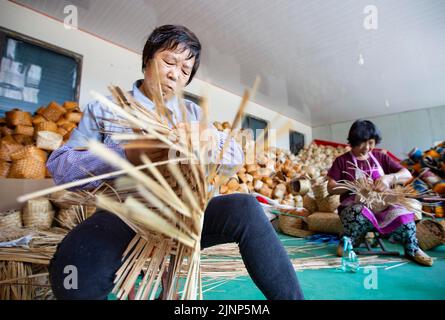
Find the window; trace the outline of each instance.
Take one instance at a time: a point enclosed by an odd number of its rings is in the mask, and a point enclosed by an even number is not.
[[[17,108],[33,113],[41,106],[45,106],[54,100],[60,104],[66,101],[78,101],[79,95],[82,56],[77,54],[28,37],[0,27],[0,116],[4,116],[4,113],[12,109]]]
[[[243,120],[242,123],[242,128],[245,129],[251,129],[253,134],[254,140],[256,141],[261,131],[257,132],[258,128],[260,130],[266,130],[264,137],[265,141],[267,141],[267,132],[268,122],[250,115],[245,115]]]
[[[304,146],[304,134],[294,131],[290,131],[289,134],[290,141],[289,143],[291,152],[296,155]]]

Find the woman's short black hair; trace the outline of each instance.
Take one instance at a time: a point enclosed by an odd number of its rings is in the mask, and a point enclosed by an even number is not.
[[[368,120],[359,120],[355,121],[351,127],[348,136],[348,141],[352,148],[359,145],[371,139],[374,139],[376,144],[380,143],[382,139],[381,132],[375,124]]]
[[[178,25],[163,25],[155,29],[148,38],[143,49],[142,60],[142,71],[145,69],[146,65],[154,56],[156,52],[166,50],[175,50],[179,45],[183,45],[183,50],[190,50],[189,60],[194,56],[195,60],[187,85],[189,84],[193,78],[199,67],[200,61],[201,44],[197,36],[186,27]]]

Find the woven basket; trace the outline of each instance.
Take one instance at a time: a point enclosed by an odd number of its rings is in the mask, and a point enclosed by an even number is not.
[[[316,199],[320,201],[325,198],[329,196],[328,190],[327,187],[327,181],[323,181],[323,182],[316,184],[313,185],[312,188],[315,198]]]
[[[20,134],[28,136],[33,136],[34,132],[34,127],[32,126],[18,125],[15,127],[14,134]]]
[[[32,145],[34,144],[34,140],[33,136],[29,136],[20,134],[14,134],[13,137],[15,141],[19,144],[24,145],[22,146]]]
[[[20,160],[23,159],[28,158],[35,159],[42,162],[46,162],[48,154],[44,151],[40,149],[33,145],[29,145],[11,154],[11,157],[12,161]]]
[[[315,199],[311,196],[307,194],[303,197],[303,207],[311,212],[316,212],[318,209],[317,203]]]
[[[79,123],[82,117],[82,113],[81,112],[71,111],[73,112],[69,112],[65,115],[65,119],[70,122],[77,123]]]
[[[64,115],[67,111],[67,110],[55,102],[54,101],[49,104],[47,108],[46,108],[42,111],[42,115],[48,120],[50,121],[57,122],[63,114]]]
[[[33,125],[36,125],[43,122],[47,122],[47,121],[42,115],[38,114],[34,116],[32,120]]]
[[[10,163],[3,160],[0,160],[0,178],[6,178],[8,175],[10,168],[11,164]]]
[[[62,127],[69,132],[71,132],[75,127],[76,129],[76,124],[75,124],[71,122],[68,122],[64,124],[63,123]]]
[[[10,111],[5,113],[6,117],[6,122],[9,127],[11,127],[21,125],[28,126],[32,126],[32,117],[30,113],[26,112],[16,109]]]
[[[339,216],[335,213],[321,212],[317,212],[310,215],[307,220],[308,227],[310,231],[323,233],[342,234],[344,231],[342,223]]]
[[[335,210],[339,207],[340,203],[340,197],[337,195],[333,195],[335,196],[329,196],[319,201],[317,201],[318,210],[322,212],[335,212]]]
[[[14,132],[14,130],[5,126],[1,126],[3,127],[0,127],[0,134],[3,136],[9,136],[13,134]]]
[[[54,122],[49,121],[45,121],[45,122],[38,123],[35,130],[36,134],[41,131],[46,131],[57,132],[57,128],[58,128],[57,124]]]
[[[21,159],[13,162],[9,171],[8,178],[25,179],[44,179],[46,172],[46,167],[45,162],[39,161],[35,159],[29,158],[24,158],[26,159]]]
[[[55,213],[49,200],[44,198],[36,198],[38,199],[29,200],[25,205],[23,209],[22,215],[23,223],[25,227],[34,227],[40,229],[49,229],[53,222]]]
[[[295,179],[290,182],[290,187],[292,194],[298,194],[302,196],[306,195],[311,189],[311,185],[309,180],[303,179]]]
[[[0,146],[0,160],[11,161],[10,155],[16,151],[22,148],[23,146],[15,141],[12,137],[13,136],[6,136],[1,139]]]
[[[54,150],[58,149],[61,145],[63,141],[63,137],[59,134],[54,132],[48,131],[39,131],[37,135],[37,144],[36,142],[37,147],[42,149],[51,151]]]
[[[294,236],[307,236],[307,232],[305,233],[300,231],[307,231],[307,226],[305,221],[306,217],[310,215],[310,212],[306,210],[295,210],[297,209],[288,210],[278,209],[282,212],[279,216],[278,221],[279,228],[283,233]]]
[[[419,242],[419,245],[422,250],[428,250],[445,243],[445,230],[444,225],[436,221],[432,220],[423,220],[416,224],[417,232],[417,238]]]
[[[78,103],[74,101],[65,101],[63,105],[63,106],[65,109],[70,111],[71,110],[78,110],[79,108]]]
[[[63,127],[59,127],[57,130],[57,133],[61,135],[63,138],[64,140],[69,134],[69,132],[65,129]]]
[[[22,227],[22,221],[21,212],[17,210],[12,210],[4,212],[0,212],[0,229],[18,228]]]

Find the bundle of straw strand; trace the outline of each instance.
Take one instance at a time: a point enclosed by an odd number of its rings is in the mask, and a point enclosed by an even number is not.
[[[117,87],[109,87],[116,104],[93,91],[92,95],[112,112],[122,125],[132,130],[132,133],[113,137],[134,140],[147,145],[147,149],[154,148],[169,148],[180,153],[182,158],[152,162],[148,156],[141,155],[142,166],[136,166],[112,152],[99,142],[90,141],[88,150],[121,169],[113,173],[89,178],[44,190],[18,198],[21,201],[84,184],[85,182],[120,176],[115,182],[117,197],[110,194],[95,194],[96,206],[118,215],[136,234],[124,253],[122,266],[116,273],[114,292],[119,299],[125,299],[133,287],[143,268],[147,268],[144,276],[136,292],[136,299],[154,299],[161,282],[163,273],[167,273],[167,287],[163,289],[166,299],[173,299],[181,292],[181,299],[202,299],[202,288],[200,258],[200,241],[205,209],[211,195],[207,182],[219,171],[220,164],[206,164],[203,160],[209,146],[201,143],[197,149],[192,142],[191,135],[188,130],[181,131],[173,125],[172,118],[163,104],[160,92],[153,96],[157,112],[149,111],[127,94]],[[234,121],[235,125],[240,119],[251,93],[246,92]],[[202,107],[204,115],[199,127],[206,127],[207,107],[205,100]],[[174,115],[178,119],[186,119],[185,104],[180,103],[182,115]],[[221,159],[224,151],[228,146],[227,140],[217,158]],[[187,165],[178,162],[188,160]],[[184,284],[179,280],[185,276]],[[220,185],[215,185],[216,190]]]
[[[361,177],[352,181],[344,180],[337,182],[337,188],[346,189],[356,196],[356,201],[360,202],[372,210],[379,211],[383,210],[391,205],[400,205],[414,212],[419,210],[413,203],[411,200],[419,195],[411,185],[400,186],[398,185],[383,192],[379,192],[375,190],[375,183],[369,174],[351,162],[347,162],[359,173]],[[347,171],[343,173],[350,175]]]

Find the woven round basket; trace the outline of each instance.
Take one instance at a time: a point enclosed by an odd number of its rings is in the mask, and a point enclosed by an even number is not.
[[[419,242],[419,245],[422,250],[428,250],[445,243],[445,232],[444,225],[436,221],[432,220],[423,220],[416,224],[417,232],[417,238]]]
[[[323,182],[318,184],[314,184],[312,187],[313,192],[315,197],[317,200],[321,200],[329,196],[328,190],[327,187],[327,181],[325,181]]]
[[[307,194],[311,189],[311,185],[309,180],[305,179],[295,179],[290,182],[290,189],[293,195],[294,194],[298,194],[303,196]]]
[[[334,213],[322,212],[316,212],[309,216],[307,220],[308,226],[310,231],[325,233],[340,234],[344,232],[343,226],[338,214]]]
[[[23,209],[22,217],[23,221],[25,227],[34,227],[40,229],[49,229],[53,222],[55,213],[49,200],[44,198],[36,198],[28,201],[25,205]]]
[[[335,212],[335,211],[338,207],[340,204],[340,197],[337,195],[333,195],[335,196],[330,196],[323,199],[319,201],[317,201],[318,211],[325,212]]]
[[[0,229],[18,228],[22,227],[22,221],[21,212],[17,210],[12,210],[4,212],[0,212]]]
[[[306,210],[286,210],[280,214],[278,220],[279,224],[279,228],[283,233],[294,236],[301,236],[302,232],[299,231],[303,230],[307,231],[307,226],[305,222],[306,217],[310,215],[310,212]],[[284,211],[281,208],[280,211]]]
[[[318,209],[317,203],[315,199],[311,196],[307,194],[303,197],[303,207],[311,212],[316,212]]]

